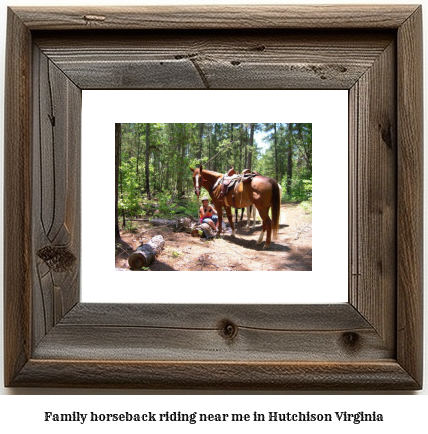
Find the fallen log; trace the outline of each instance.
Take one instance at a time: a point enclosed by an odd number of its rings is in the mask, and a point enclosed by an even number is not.
[[[138,247],[135,252],[130,255],[128,259],[128,263],[131,270],[138,270],[148,266],[153,260],[161,251],[165,245],[165,241],[161,235],[157,235],[150,240],[147,244],[143,244]]]
[[[191,236],[194,237],[201,238],[204,234],[204,232],[200,228],[198,229],[196,228],[191,231]]]
[[[175,219],[168,219],[156,218],[152,218],[150,221],[151,224],[155,226],[176,226],[177,224],[177,220]]]
[[[177,219],[163,219],[159,218],[151,219],[150,222],[153,226],[160,227],[164,227],[171,226],[174,232],[179,231],[183,231],[190,232],[192,228],[195,224],[189,217],[185,217]]]
[[[191,232],[191,236],[194,237],[198,237],[200,238],[205,237],[209,239],[209,238],[213,238],[217,235],[216,231],[212,229],[210,225],[206,223],[201,223],[201,224],[193,228]]]

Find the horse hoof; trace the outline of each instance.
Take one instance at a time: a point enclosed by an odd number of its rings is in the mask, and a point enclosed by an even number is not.
[[[263,250],[265,250],[269,249],[269,245],[264,244],[266,245],[263,246]]]

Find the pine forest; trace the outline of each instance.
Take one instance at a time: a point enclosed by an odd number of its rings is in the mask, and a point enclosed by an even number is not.
[[[196,196],[190,168],[197,168],[201,166],[205,169],[223,174],[234,168],[239,175],[245,168],[277,181],[281,188],[281,207],[289,205],[300,209],[306,215],[311,215],[312,203],[312,123],[116,123],[115,128],[115,148],[116,220],[115,230],[116,240],[124,239],[123,235],[132,231],[141,233],[142,228],[140,222],[152,222],[155,218],[168,220],[183,218],[197,219],[201,200]],[[209,196],[207,191],[202,191],[201,195]]]

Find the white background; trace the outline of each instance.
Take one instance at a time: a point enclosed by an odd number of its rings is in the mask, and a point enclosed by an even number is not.
[[[173,395],[175,391],[169,391],[170,396],[159,396],[165,392],[156,392],[154,396],[145,396],[145,391],[112,391],[73,389],[2,389],[2,371],[0,377],[0,393],[4,394],[0,399],[0,426],[3,432],[18,431],[22,428],[36,432],[70,432],[74,434],[81,429],[87,432],[94,432],[93,425],[55,424],[46,425],[43,421],[43,411],[56,411],[62,413],[75,411],[88,412],[92,411],[116,412],[128,410],[132,412],[177,410],[206,412],[245,413],[255,411],[296,411],[328,412],[341,411],[356,412],[361,410],[383,412],[387,422],[382,423],[353,425],[329,424],[303,425],[299,424],[259,425],[252,423],[245,427],[229,425],[221,428],[215,424],[203,426],[204,432],[218,432],[219,428],[226,432],[235,432],[240,428],[255,430],[263,430],[269,427],[269,431],[276,432],[316,431],[323,433],[343,432],[344,428],[352,432],[364,432],[364,434],[405,431],[424,432],[427,426],[426,418],[428,374],[425,367],[425,389],[406,396],[402,393],[394,393],[388,396],[378,393],[359,394],[355,392],[338,395],[320,396],[316,394],[298,394],[291,397],[292,392],[282,391],[266,395],[246,396],[232,392],[224,397],[222,392],[209,391],[201,396],[194,396],[190,390],[183,396]],[[8,5],[63,5],[72,4],[89,5],[95,4],[102,5],[123,3],[117,0],[75,0],[71,2],[40,0],[25,1],[9,0]],[[165,430],[164,426],[152,426],[104,424],[100,427],[104,433],[116,432],[124,429],[128,432],[156,432]],[[0,10],[0,77],[4,78],[4,44],[6,24],[6,11],[4,5]],[[218,3],[211,0],[199,2],[166,0],[162,2],[126,0],[126,4],[175,4]],[[177,432],[200,431],[201,425],[170,425]],[[413,4],[413,1],[363,1],[352,0],[352,3],[404,3]],[[235,4],[264,3],[260,1],[245,0],[234,0]],[[327,3],[326,1],[309,0],[297,2],[303,4]],[[0,142],[3,147],[3,122],[0,122]],[[427,51],[428,44],[425,36],[424,59],[428,58]],[[428,25],[425,12],[424,17],[424,28],[428,30]],[[3,101],[3,87],[0,85],[0,100]],[[3,322],[0,321],[0,336],[3,336]],[[44,394],[42,398],[22,395]],[[0,104],[0,116],[3,120],[3,105]],[[275,0],[269,0],[268,4],[281,3]],[[94,398],[89,394],[105,394]],[[425,104],[428,99],[425,85]],[[1,148],[0,159],[2,163],[3,152]],[[332,1],[328,3],[343,3],[339,1]],[[115,394],[127,395],[119,398]],[[0,249],[4,248],[1,239]],[[425,300],[425,313],[428,308]],[[0,359],[2,364],[3,356],[1,352]],[[0,260],[0,272],[3,265]],[[426,329],[425,340],[428,334]],[[427,69],[425,64],[425,77]]]
[[[348,301],[348,242],[348,151],[348,91],[195,91],[83,91],[83,129],[82,157],[83,165],[82,212],[82,302],[230,303],[335,303]],[[115,271],[112,250],[114,235],[112,227],[114,212],[114,122],[281,122],[313,122],[313,271],[299,272],[282,271],[266,272],[225,272],[220,285],[215,283],[219,276],[215,271],[171,273],[167,272],[124,273]],[[193,285],[203,277],[210,285],[208,290],[202,292],[199,285]],[[287,224],[287,213],[283,213],[280,219]],[[253,238],[260,236],[258,231]]]

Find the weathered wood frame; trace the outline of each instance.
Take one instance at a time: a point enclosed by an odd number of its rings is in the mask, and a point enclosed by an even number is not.
[[[8,10],[6,85],[5,154],[5,385],[10,386],[266,389],[418,389],[422,387],[422,146],[422,31],[420,6],[262,6],[99,8],[14,8]],[[91,88],[217,89],[242,87],[250,89],[313,88],[349,89],[349,302],[335,305],[104,305],[79,303],[80,199],[80,130],[81,90]]]

